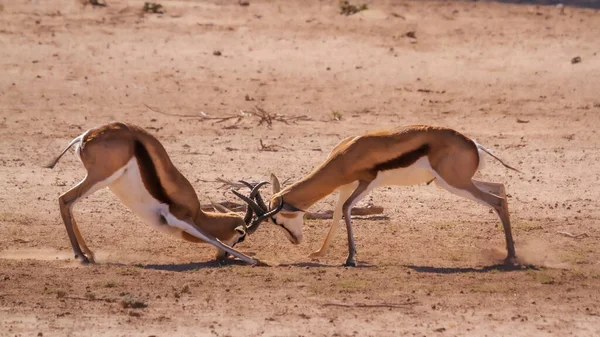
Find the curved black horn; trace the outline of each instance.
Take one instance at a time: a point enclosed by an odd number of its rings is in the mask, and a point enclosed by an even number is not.
[[[249,226],[253,218],[254,213],[253,212],[252,208],[247,206],[246,213],[244,217],[244,221],[246,228]]]
[[[259,191],[257,189],[254,197],[257,203],[261,208],[265,209],[265,211],[269,209],[268,208],[263,199]]]
[[[252,184],[243,180],[239,180],[237,181],[241,183],[250,189],[251,190],[253,189],[255,185]]]
[[[242,180],[238,181],[251,189],[251,191],[250,198],[256,201],[256,202],[266,213],[268,210],[268,208],[261,195],[259,191],[259,188],[270,183],[267,181],[262,181],[256,184],[257,185],[252,185],[252,184]]]
[[[280,197],[279,199],[279,203],[277,207],[270,211],[258,216],[256,220],[254,220],[252,228],[252,230],[255,230],[255,226],[256,228],[257,226],[268,218],[276,214],[281,211],[284,205],[283,200],[284,199]]]
[[[241,180],[239,182],[251,189],[250,195],[248,199],[250,200],[254,199],[260,188],[269,182],[263,181],[255,185],[253,185],[245,181]],[[248,202],[248,201],[235,191],[231,191],[248,203],[246,213],[244,217],[244,221],[247,227],[253,219],[253,208]],[[267,212],[267,209],[263,202],[261,206],[259,202],[259,207],[261,208],[261,212],[257,212],[257,216],[258,216]]]
[[[258,205],[266,212],[268,211],[268,208],[259,192],[259,188],[270,183],[267,181],[262,181],[256,184],[257,185],[252,185],[252,184],[242,180],[238,181],[251,189],[250,199],[255,199]]]
[[[250,208],[258,215],[256,216],[261,216],[265,214],[265,210],[261,209],[253,200],[249,198],[234,190],[232,190],[232,194],[233,192],[234,194],[245,202],[246,202],[249,207]]]

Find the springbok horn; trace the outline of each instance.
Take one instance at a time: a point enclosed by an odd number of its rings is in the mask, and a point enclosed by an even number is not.
[[[250,198],[250,199],[254,199],[254,198],[257,192],[258,194],[258,189],[266,184],[268,184],[269,183],[265,181],[257,183],[259,184],[254,185],[242,180],[238,181],[242,183],[245,185],[249,188],[251,189]],[[244,221],[247,227],[249,225],[252,220],[253,216],[253,211],[251,207],[247,207],[246,213],[244,217]],[[257,213],[257,215],[266,212],[266,207],[261,213]]]
[[[250,199],[255,199],[258,205],[266,212],[268,211],[268,208],[259,192],[259,188],[270,182],[264,181],[258,183],[258,184],[254,185],[242,180],[238,181],[251,189],[252,191],[250,195]]]
[[[252,208],[247,206],[246,213],[244,217],[244,221],[246,228],[247,230],[247,228],[250,224],[253,218],[253,212]]]
[[[252,184],[243,180],[241,180],[237,181],[243,184],[251,190],[253,189],[255,185]]]
[[[257,216],[261,216],[265,214],[265,210],[264,210],[259,206],[251,199],[234,190],[232,190],[232,194],[233,192],[234,194],[245,202],[246,202],[249,207],[248,208],[254,211],[257,215]]]
[[[278,206],[272,210],[261,215],[255,220],[254,219],[253,225],[249,230],[255,231],[258,226],[258,225],[270,217],[281,211],[284,205],[283,198],[280,197]]]

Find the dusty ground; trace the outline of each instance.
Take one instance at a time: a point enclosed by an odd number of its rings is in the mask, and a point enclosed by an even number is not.
[[[0,1],[0,161],[0,336],[260,336],[436,336],[596,336],[600,334],[600,227],[600,164],[600,12],[590,9],[543,7],[472,2],[375,2],[369,10],[352,16],[339,16],[336,1],[253,1],[245,8],[232,1],[163,1],[165,15],[140,15],[142,1],[109,1],[109,8],[93,8],[74,1],[5,1]],[[68,153],[53,171],[40,167],[83,130],[113,120],[127,121],[145,127],[162,141],[177,166],[193,183],[203,203],[210,199],[236,201],[215,178],[262,180],[272,172],[292,182],[312,170],[339,140],[349,135],[403,124],[422,123],[453,127],[485,144],[525,173],[518,175],[490,161],[481,177],[506,183],[519,257],[532,267],[510,272],[494,266],[504,256],[504,239],[496,216],[487,209],[430,186],[380,189],[365,201],[385,207],[384,217],[354,219],[360,268],[340,268],[346,257],[345,232],[340,230],[328,257],[314,262],[306,256],[318,247],[330,221],[306,221],[304,244],[293,247],[277,229],[266,225],[238,248],[270,263],[271,267],[249,267],[236,262],[222,268],[213,262],[213,248],[183,242],[156,232],[134,216],[106,189],[75,206],[75,215],[88,242],[100,258],[98,265],[82,266],[75,262],[58,210],[57,197],[85,176],[74,155]],[[313,120],[258,126],[259,118],[253,115],[221,122],[165,114],[230,116],[257,106],[286,117],[307,116]],[[331,209],[335,197],[329,197],[313,207],[315,211]],[[123,308],[123,300],[144,302],[147,308]],[[589,235],[578,240],[560,235],[558,231]],[[262,144],[280,146],[277,152],[261,151]],[[413,30],[417,39],[405,36]],[[581,63],[570,63],[578,55]]]

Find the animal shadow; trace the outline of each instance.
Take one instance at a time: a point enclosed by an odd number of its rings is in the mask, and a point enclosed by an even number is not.
[[[194,270],[209,269],[220,268],[226,266],[238,265],[243,266],[249,265],[243,261],[235,259],[228,259],[224,261],[210,260],[212,261],[198,262],[185,263],[177,264],[179,263],[167,264],[136,264],[136,266],[145,269],[150,269],[164,271],[179,272],[196,271]]]
[[[318,268],[342,268],[346,266],[338,264],[324,264],[316,262],[298,262],[296,263],[279,264],[278,266],[283,267],[291,267],[289,266],[295,267]],[[350,268],[362,269],[371,268],[375,268],[376,266],[364,261],[360,261],[356,267],[347,267]]]
[[[539,268],[533,265],[517,265],[517,266],[501,264],[495,264],[495,265],[480,267],[482,268],[470,268],[472,267],[462,268],[458,267],[454,268],[423,266],[406,265],[406,267],[420,273],[452,274],[471,273],[485,273],[493,271],[512,272],[516,271],[535,270],[539,270]]]

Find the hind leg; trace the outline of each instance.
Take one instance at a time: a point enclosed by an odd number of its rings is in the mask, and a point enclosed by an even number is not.
[[[90,263],[95,263],[95,255],[87,246],[82,235],[81,234],[77,225],[74,217],[71,217],[72,224],[73,226],[73,230],[77,239],[77,240],[81,247],[85,255]]]
[[[477,189],[481,191],[488,204],[496,206],[492,206],[501,219],[505,233],[508,255],[505,261],[508,264],[516,264],[516,256],[511,228],[510,217],[507,198],[505,188],[503,184],[473,180],[473,182]]]
[[[483,200],[495,210],[501,220],[505,234],[506,246],[508,254],[505,260],[505,264],[513,265],[517,264],[516,259],[516,255],[512,233],[507,201],[505,197],[505,193],[500,193],[504,195],[504,198],[481,190],[474,185],[468,188],[477,197]],[[504,190],[503,185],[501,190]]]
[[[478,181],[474,181],[459,188],[452,186],[439,177],[436,181],[439,185],[452,193],[491,207],[496,211],[502,223],[505,235],[507,252],[507,256],[505,260],[505,264],[516,265],[516,255],[508,210],[508,206],[506,200],[504,186],[501,184]],[[489,193],[493,190],[505,198]]]
[[[80,260],[83,263],[95,262],[94,254],[87,246],[76,224],[72,214],[72,209],[75,203],[100,189],[108,186],[123,173],[119,171],[110,176],[106,177],[100,176],[86,176],[81,182],[59,197],[59,205],[62,219],[64,223],[74,252],[75,258]],[[83,246],[83,252],[81,248]]]
[[[73,219],[72,208],[75,203],[86,196],[94,193],[92,181],[86,176],[86,178],[71,189],[63,194],[59,198],[59,206],[62,218],[66,228],[66,230],[72,246],[75,258],[80,260],[83,263],[89,263],[90,261],[88,257],[83,253],[79,244],[81,240],[82,247],[83,245],[87,251],[90,252],[81,235]]]
[[[506,215],[509,219],[509,215],[508,202],[505,187],[503,184],[490,182],[480,181],[473,179],[472,180],[477,188],[481,190],[492,194],[500,198],[502,202],[502,207]]]
[[[506,199],[506,194],[505,187],[503,184],[499,183],[488,182],[476,180],[477,179],[472,179],[472,181],[478,189],[482,190],[482,191],[490,193],[500,197],[501,198]]]

